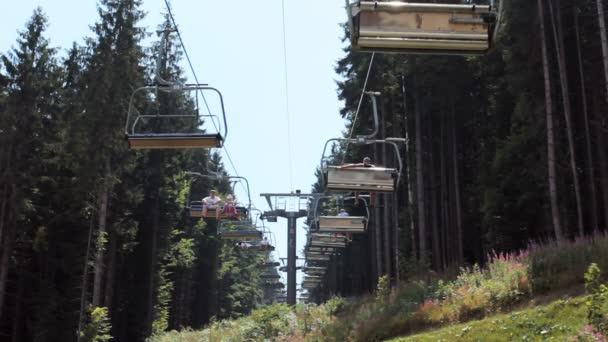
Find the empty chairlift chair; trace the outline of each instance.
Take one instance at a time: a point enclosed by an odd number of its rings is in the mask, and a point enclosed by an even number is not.
[[[259,242],[262,238],[263,232],[256,230],[222,230],[218,232],[222,240],[229,240],[253,242]]]
[[[227,128],[222,94],[216,89],[205,85],[188,85],[176,84],[166,85],[158,84],[137,88],[131,96],[125,129],[125,135],[131,149],[195,149],[200,148],[204,149],[221,147],[226,137]],[[218,116],[213,114],[205,115],[200,115],[197,108],[193,108],[188,112],[176,112],[167,104],[175,102],[175,98],[182,98],[176,102],[191,101],[190,94],[195,91],[195,96],[204,91],[213,91],[218,95],[221,109],[224,133],[207,133],[199,129],[202,117],[209,117],[209,121],[214,122]],[[189,120],[188,124],[194,132],[144,132],[137,130],[141,124],[148,123],[152,126],[157,125],[159,119],[169,120],[173,123],[179,123],[183,126],[185,120]]]
[[[366,51],[427,54],[454,54],[463,55],[482,54],[489,49],[493,32],[495,28],[496,16],[493,8],[488,5],[458,4],[415,3],[399,1],[359,1],[351,5],[349,0],[348,12],[352,46],[354,50]]]

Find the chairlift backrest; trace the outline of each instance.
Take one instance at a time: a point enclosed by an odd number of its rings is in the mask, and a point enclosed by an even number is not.
[[[482,54],[490,47],[495,18],[495,14],[489,5],[464,4],[413,3],[400,1],[359,1],[348,6],[349,25],[351,32],[351,42],[354,50],[365,51],[425,54],[456,54],[463,55]]]
[[[329,166],[327,178],[327,191],[360,191],[383,192],[393,192],[395,189],[395,182],[397,170],[392,168],[371,167],[342,168],[335,166]]]
[[[366,229],[366,225],[367,221],[365,217],[353,216],[339,217],[341,216],[320,216],[318,224],[319,232],[349,233],[363,233]]]

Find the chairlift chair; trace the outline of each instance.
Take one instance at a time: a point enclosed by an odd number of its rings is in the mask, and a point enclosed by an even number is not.
[[[310,244],[308,244],[312,247],[333,248],[335,249],[340,248],[345,248],[346,246],[346,241],[327,242],[323,241],[315,240],[311,240]]]
[[[413,54],[441,54],[474,55],[485,53],[490,47],[492,43],[493,33],[496,27],[496,12],[491,5],[457,4],[416,3],[400,1],[358,1],[354,3],[346,0],[350,33],[350,38],[353,50],[369,52],[387,52]]]
[[[222,147],[227,135],[227,125],[223,97],[220,91],[205,84],[186,84],[162,79],[161,74],[162,57],[167,48],[168,36],[173,30],[168,28],[163,31],[160,46],[161,50],[156,61],[156,69],[154,84],[137,88],[133,92],[130,98],[125,127],[125,136],[131,149],[192,149],[201,148],[205,149]],[[215,120],[219,117],[211,113],[207,115],[200,115],[198,105],[198,94],[202,95],[205,102],[204,92],[213,92],[218,96],[223,124],[223,132],[209,133],[199,129],[202,117],[207,117],[216,125]],[[143,132],[138,130],[138,125],[144,120],[192,120],[193,132]],[[189,98],[191,93],[195,93],[196,107],[191,113],[170,112],[160,113],[159,97],[171,97],[178,98],[182,96]],[[156,113],[149,113],[150,108],[156,108]]]
[[[314,256],[307,256],[306,259],[307,261],[318,262],[325,262],[330,260],[330,257],[326,255],[321,255],[317,256],[313,255]]]
[[[365,205],[367,216],[317,216],[319,212],[318,207],[321,199],[332,198],[331,196],[323,196],[316,199],[314,210],[314,214],[317,222],[318,232],[325,233],[364,233],[366,229],[368,220],[370,215],[367,201],[363,198],[359,198]],[[343,199],[346,200],[355,199],[355,197],[348,197]]]
[[[265,287],[271,289],[281,289],[285,288],[285,285],[283,283],[279,282],[267,282],[262,285]]]
[[[403,167],[403,163],[397,143],[405,142],[405,138],[392,138],[388,137],[381,140],[375,138],[379,131],[379,117],[376,97],[381,94],[377,92],[364,92],[372,98],[373,118],[374,125],[372,133],[354,138],[333,138],[326,141],[321,158],[320,164],[323,176],[322,179],[327,192],[347,192],[351,191],[358,192],[364,191],[375,192],[394,192],[396,187],[400,182],[400,178]],[[368,165],[368,167],[352,167],[332,166],[328,165],[329,160],[326,156],[329,144],[336,142],[359,145],[365,145],[380,144],[391,147],[397,161],[398,168],[393,168],[379,167]]]
[[[259,242],[262,238],[262,232],[257,230],[219,230],[218,234],[222,240],[232,240],[244,242]]]
[[[263,262],[265,263],[258,264],[257,267],[258,268],[262,269],[267,268],[272,268],[281,266],[281,263],[279,262]]]
[[[195,84],[197,85],[154,85],[141,87],[135,90],[131,96],[125,129],[125,135],[131,149],[141,150],[142,149],[194,149],[201,148],[205,149],[222,147],[226,137],[227,127],[225,123],[225,115],[224,111],[223,98],[219,90],[205,85]],[[197,128],[197,132],[183,132],[179,133],[173,132],[168,133],[164,132],[138,132],[138,126],[143,120],[166,119],[193,119],[193,126],[198,126],[202,115],[196,114],[165,113],[143,114],[143,108],[137,108],[137,104],[142,98],[148,100],[158,97],[153,94],[164,93],[171,95],[207,91],[214,91],[219,97],[221,105],[224,124],[224,133],[207,133],[202,131]]]
[[[259,276],[263,279],[267,279],[265,280],[272,279],[279,279],[281,278],[280,275],[276,274],[262,274]]]

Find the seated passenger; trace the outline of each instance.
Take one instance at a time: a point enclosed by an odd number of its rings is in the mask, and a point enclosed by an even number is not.
[[[364,157],[362,162],[361,163],[357,163],[345,164],[339,167],[342,168],[346,168],[365,167],[375,167],[375,165],[371,164],[371,159],[368,157]]]
[[[364,167],[368,168],[375,167],[375,165],[371,164],[371,159],[368,157],[364,157],[363,161],[361,163],[347,164],[340,166],[340,168],[347,168]],[[374,206],[375,193],[370,193],[370,206]],[[359,192],[355,192],[355,205],[358,205],[359,201]]]
[[[340,209],[338,214],[336,215],[339,217],[348,217],[349,215],[349,213],[344,209]]]
[[[203,217],[207,217],[209,208],[210,209],[215,211],[215,215],[217,220],[219,220],[220,215],[220,211],[218,207],[219,205],[222,201],[217,195],[216,197],[216,192],[215,190],[211,190],[209,196],[202,199],[203,209]]]
[[[236,207],[237,203],[234,199],[232,195],[228,195],[225,202],[223,209],[223,214],[224,214],[228,217],[233,219],[237,217],[237,212]]]
[[[270,243],[267,238],[268,237],[264,237],[262,241],[260,241],[259,245],[262,249],[266,249],[270,248]]]

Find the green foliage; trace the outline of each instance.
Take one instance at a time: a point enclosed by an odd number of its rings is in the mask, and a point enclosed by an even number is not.
[[[540,341],[548,340],[565,341],[584,325],[584,304],[585,298],[580,297],[575,299],[560,300],[547,305],[532,308],[520,311],[488,317],[482,320],[453,325],[440,329],[416,335],[390,340],[394,342],[402,342],[411,341],[422,342],[427,341],[431,342],[440,341]]]
[[[386,298],[390,293],[391,290],[390,285],[390,280],[388,276],[386,275],[382,275],[378,280],[377,286],[376,289],[376,300],[382,300]]]
[[[81,342],[102,342],[111,340],[113,338],[110,334],[111,326],[108,315],[108,309],[104,307],[93,307],[89,305],[87,313],[88,313],[86,322],[83,327],[82,331],[80,333]]]
[[[596,263],[600,269],[608,269],[608,236],[604,235],[599,235],[594,237],[580,238],[572,242],[565,241],[559,242],[554,241],[543,244],[531,244],[529,248],[529,267],[530,279],[532,283],[533,292],[537,294],[557,289],[567,288],[574,285],[585,283],[584,274],[580,271],[587,268],[589,264]]]
[[[597,333],[608,336],[608,286],[601,283],[600,270],[596,263],[592,263],[585,274],[585,287],[589,295],[589,299],[586,303],[588,309],[587,314],[587,318],[589,323]]]

